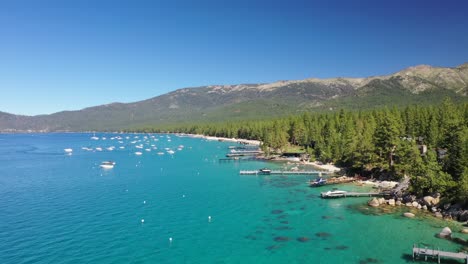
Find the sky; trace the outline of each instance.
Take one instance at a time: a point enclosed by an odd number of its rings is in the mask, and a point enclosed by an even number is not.
[[[64,110],[77,110],[87,107],[115,102],[132,102],[151,98],[180,88],[219,84],[260,83],[310,78],[361,77],[390,74],[414,65],[427,64],[434,66],[453,67],[468,62],[468,0],[421,1],[331,0],[325,1],[272,0],[196,1],[121,0],[101,1],[1,0],[0,5],[0,111],[26,115],[48,114]]]

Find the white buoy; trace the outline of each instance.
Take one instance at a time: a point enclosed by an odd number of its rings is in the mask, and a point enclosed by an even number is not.
[[[171,236],[169,239],[170,244],[171,242],[172,244],[173,239]]]
[[[208,222],[211,222],[211,216],[208,216]]]
[[[143,204],[146,204],[146,201],[143,201]]]
[[[141,223],[144,223],[146,221],[143,219],[141,219]]]
[[[185,194],[181,196],[183,197],[181,198],[185,198]]]

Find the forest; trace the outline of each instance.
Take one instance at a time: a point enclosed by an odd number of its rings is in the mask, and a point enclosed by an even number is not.
[[[261,140],[263,150],[268,154],[283,152],[287,147],[293,145],[302,147],[310,155],[311,159],[327,163],[331,162],[346,169],[348,175],[359,175],[384,179],[400,180],[404,175],[411,178],[411,192],[419,196],[438,193],[454,202],[460,202],[468,206],[468,103],[455,103],[446,98],[439,106],[420,106],[414,105],[403,108],[384,108],[361,111],[342,110],[325,113],[313,113],[307,112],[299,115],[276,119],[177,125],[161,127],[151,126],[137,130],[147,132],[172,132],[208,135],[212,136]]]

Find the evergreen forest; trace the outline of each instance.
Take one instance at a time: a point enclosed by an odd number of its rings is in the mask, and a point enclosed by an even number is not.
[[[267,155],[280,154],[292,146],[298,146],[310,155],[310,159],[333,164],[345,168],[348,175],[359,175],[384,179],[400,180],[406,176],[411,178],[411,192],[417,196],[430,195],[438,193],[454,202],[461,202],[468,206],[468,103],[455,104],[449,98],[436,106],[422,106],[414,105],[403,108],[384,108],[362,111],[343,110],[326,113],[313,113],[307,112],[299,115],[276,119],[177,125],[158,127],[150,126],[136,130],[147,132],[170,132],[200,134],[220,137],[262,140],[262,147]]]

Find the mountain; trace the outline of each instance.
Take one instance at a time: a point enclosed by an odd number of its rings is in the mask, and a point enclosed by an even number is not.
[[[433,67],[426,65],[411,67],[390,75],[361,78],[352,78],[310,79],[258,84],[216,85],[180,89],[154,98],[132,103],[115,103],[97,106],[75,111],[64,111],[48,115],[24,116],[0,112],[0,132],[57,131],[119,130],[144,126],[172,124],[177,123],[261,118],[292,114],[305,111],[323,111],[339,108],[365,109],[389,105],[402,106],[410,104],[434,104],[449,96],[456,101],[467,101],[468,81],[468,62],[457,67],[451,68]]]

